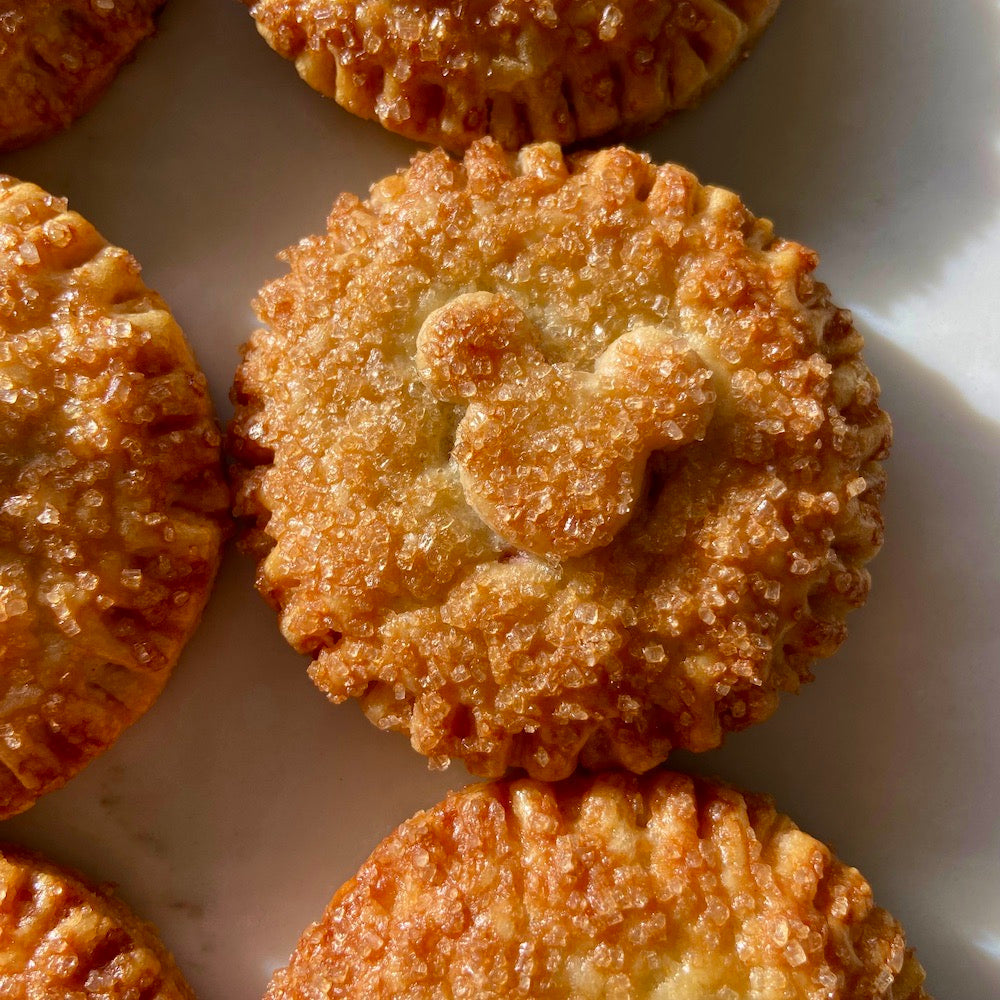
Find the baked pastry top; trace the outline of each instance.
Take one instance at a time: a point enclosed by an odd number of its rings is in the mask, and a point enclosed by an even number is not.
[[[816,254],[775,234],[726,190],[702,187],[690,173],[618,147],[565,159],[555,145],[532,145],[513,158],[485,139],[457,162],[441,151],[417,156],[410,168],[375,185],[366,203],[346,194],[336,202],[325,232],[285,251],[291,272],[262,289],[256,308],[267,326],[253,334],[236,378],[233,435],[237,514],[249,520],[245,544],[259,559],[258,588],[280,610],[282,631],[296,649],[312,655],[311,677],[335,701],[357,696],[378,727],[403,731],[436,764],[460,756],[474,773],[496,777],[513,765],[547,779],[614,762],[639,772],[664,759],[672,746],[704,751],[719,744],[725,733],[765,718],[843,639],[845,612],[864,602],[870,581],[864,566],[881,544],[880,502],[890,429],[850,317],[812,277]]]
[[[414,139],[460,150],[488,133],[512,150],[530,141],[548,140],[565,143],[646,127],[670,113],[692,106],[732,68],[758,37],[776,11],[779,0],[616,0],[612,4],[571,0],[451,0],[447,2],[371,0],[246,0],[267,44],[294,63],[305,82],[354,113]]]
[[[77,875],[18,847],[2,846],[0,852],[0,990],[5,1000],[194,1000],[194,996],[152,926],[139,919],[106,887],[94,887]]]
[[[0,817],[25,809],[43,792],[58,786],[111,743],[156,698],[200,615],[216,570],[228,515],[228,492],[221,474],[220,440],[206,386],[180,330],[161,298],[143,284],[137,262],[124,250],[109,245],[87,221],[35,186],[0,175]]]
[[[94,104],[138,44],[154,31],[154,16],[165,0],[0,0],[0,151],[14,149],[34,142],[62,129]]]
[[[356,997],[412,999],[441,997],[660,1000],[925,1000],[922,969],[906,945],[901,925],[874,904],[869,883],[760,796],[744,795],[723,785],[665,771],[640,778],[606,775],[548,785],[528,780],[470,787],[403,824],[374,851],[355,877],[340,889],[319,921],[305,931],[288,965],[273,977],[265,1000]]]

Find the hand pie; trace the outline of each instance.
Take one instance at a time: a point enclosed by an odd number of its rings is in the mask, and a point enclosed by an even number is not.
[[[138,44],[154,31],[154,17],[165,0],[0,0],[0,152],[25,146],[64,128],[96,102]]]
[[[465,0],[431,4],[418,0],[364,0],[358,3],[329,0],[246,0],[267,44],[295,64],[303,80],[350,111],[410,138],[458,150],[489,134],[511,150],[531,141],[548,140],[566,144],[599,136],[646,128],[670,113],[692,106],[725,76],[754,43],[776,11],[779,0],[618,0],[610,4],[571,0]]]
[[[483,1000],[823,1000],[926,1000],[923,970],[906,946],[902,928],[887,912],[874,906],[869,883],[760,796],[742,794],[721,784],[661,771],[642,778],[605,775],[550,785],[528,780],[473,786],[405,822],[375,850],[354,878],[338,891],[321,919],[305,931],[287,967],[274,975],[265,1000],[473,997]]]
[[[312,656],[311,677],[335,702],[356,696],[376,726],[408,733],[414,747],[438,764],[457,756],[475,773],[495,778],[514,766],[549,780],[614,763],[640,772],[663,760],[673,746],[702,751],[772,712],[782,691],[794,691],[843,639],[845,613],[864,602],[870,582],[864,566],[881,545],[880,503],[890,428],[850,316],[813,277],[816,254],[775,234],[730,192],[701,186],[688,171],[618,147],[564,159],[556,145],[532,145],[513,158],[485,139],[456,162],[441,151],[419,155],[409,169],[374,186],[368,201],[341,196],[323,233],[285,251],[291,272],[264,288],[256,305],[266,327],[252,336],[236,379],[232,440],[238,514],[245,519],[247,548],[259,558],[258,588],[280,610],[282,631],[295,648]]]
[[[0,846],[0,911],[0,989],[5,1000],[176,1000],[194,1000],[193,994],[152,926],[139,919],[106,887],[94,887],[78,876],[17,847]]]
[[[219,561],[220,546],[228,520],[228,493],[221,474],[220,443],[205,382],[178,327],[160,297],[143,285],[138,264],[126,251],[109,245],[87,221],[35,186],[0,175],[0,760],[0,817],[26,809],[41,793],[59,786],[117,738],[156,699],[202,611]]]

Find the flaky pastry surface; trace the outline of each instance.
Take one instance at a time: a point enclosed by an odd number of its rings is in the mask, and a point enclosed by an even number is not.
[[[199,617],[218,563],[228,501],[220,464],[220,441],[203,377],[165,303],[142,283],[138,263],[124,250],[109,245],[87,221],[35,186],[0,175],[0,816],[23,810],[41,793],[62,783],[108,745],[154,701]]]
[[[0,994],[6,1000],[176,1000],[195,1000],[193,995],[152,926],[139,919],[106,888],[92,886],[77,875],[21,849],[4,845],[0,850]]]
[[[673,745],[700,751],[716,746],[727,732],[761,720],[843,640],[845,612],[864,602],[870,581],[864,565],[882,543],[879,507],[891,424],[877,404],[878,385],[860,357],[861,337],[812,276],[816,255],[779,238],[727,191],[702,187],[690,173],[619,148],[564,159],[555,145],[530,146],[514,159],[485,139],[457,163],[442,152],[418,155],[409,169],[374,186],[367,203],[346,195],[337,200],[325,232],[285,251],[291,272],[263,289],[256,307],[267,326],[252,336],[234,386],[237,512],[252,521],[246,544],[259,558],[258,588],[281,612],[281,628],[294,647],[313,656],[311,677],[335,701],[357,696],[376,725],[408,733],[415,748],[439,763],[460,756],[475,773],[495,778],[514,765],[547,779],[615,762],[639,772],[664,759]]]
[[[273,977],[265,1000],[360,997],[416,1000],[447,997],[615,1000],[925,1000],[922,968],[906,947],[902,927],[874,904],[866,879],[776,811],[769,799],[666,771],[644,777],[600,776],[549,785],[529,780],[472,786],[403,824],[376,849],[353,879],[341,888],[320,920],[304,933],[288,966]]]
[[[356,3],[330,0],[246,0],[267,44],[294,63],[305,81],[352,112],[411,138],[461,150],[488,133],[512,150],[530,141],[551,140],[562,144],[650,125],[671,112],[690,107],[731,69],[771,20],[780,0],[615,0],[614,4],[567,0],[452,0],[448,2],[368,0]]]
[[[0,151],[22,147],[58,131],[93,105],[138,44],[154,31],[154,15],[166,0],[0,0]]]

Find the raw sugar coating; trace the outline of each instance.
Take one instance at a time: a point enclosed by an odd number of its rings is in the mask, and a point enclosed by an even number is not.
[[[564,159],[556,145],[535,145],[512,157],[484,139],[459,163],[440,151],[417,156],[409,169],[376,184],[367,203],[345,194],[335,204],[326,232],[285,251],[291,272],[264,288],[256,305],[266,327],[252,336],[236,378],[233,435],[237,511],[247,524],[246,545],[259,559],[258,588],[280,610],[282,631],[296,649],[312,655],[311,677],[335,702],[357,696],[375,725],[408,733],[414,747],[440,765],[460,756],[475,773],[495,778],[513,766],[549,779],[614,763],[640,772],[663,760],[673,746],[702,751],[773,711],[781,691],[794,691],[843,639],[845,613],[865,600],[870,580],[864,566],[881,544],[880,502],[890,427],[850,318],[812,277],[816,255],[775,235],[728,191],[702,187],[690,173],[619,148]]]
[[[350,111],[411,138],[458,150],[489,133],[511,150],[531,141],[551,140],[562,144],[647,127],[670,113],[690,107],[727,74],[759,36],[776,11],[779,0],[617,0],[613,4],[567,0],[451,0],[446,2],[371,0],[353,3],[333,0],[245,0],[267,44],[295,64],[303,80]]]
[[[154,31],[154,16],[165,0],[0,0],[0,151],[22,147],[63,129],[95,103],[138,44]]]
[[[902,927],[874,902],[866,879],[776,811],[769,799],[671,772],[656,772],[643,778],[605,775],[550,785],[529,780],[470,787],[403,824],[376,849],[357,874],[335,896],[320,921],[305,931],[288,966],[274,975],[265,1000],[359,997],[421,1000],[444,997],[619,1000],[926,1000],[923,970],[906,946]]]
[[[152,926],[137,918],[108,888],[91,886],[80,877],[19,848],[5,846],[0,848],[0,992],[5,1000],[195,1000],[192,993]]]
[[[164,685],[182,647],[199,618],[218,564],[229,499],[221,472],[220,441],[204,379],[165,303],[142,283],[138,263],[124,250],[109,245],[87,221],[35,186],[0,175],[0,817],[26,809],[42,793],[61,784],[106,747],[151,704]]]

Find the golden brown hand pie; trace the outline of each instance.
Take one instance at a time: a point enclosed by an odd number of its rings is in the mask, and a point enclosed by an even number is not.
[[[0,817],[25,809],[43,792],[58,786],[109,745],[159,694],[205,603],[218,562],[228,499],[221,471],[219,439],[204,379],[165,303],[142,283],[138,263],[126,251],[109,245],[88,222],[37,187],[0,175]]]
[[[843,639],[845,613],[865,600],[870,580],[864,566],[881,544],[880,498],[891,424],[877,404],[878,385],[860,357],[862,338],[813,277],[815,254],[779,238],[727,191],[702,187],[690,173],[620,148],[564,159],[555,145],[529,146],[514,159],[485,139],[457,163],[442,152],[419,155],[408,170],[376,184],[367,203],[346,195],[336,202],[326,232],[285,251],[291,272],[263,289],[256,307],[267,327],[252,336],[236,379],[233,436],[238,513],[255,520],[246,543],[259,559],[258,588],[279,610],[286,639],[313,658],[311,677],[335,702],[357,696],[377,726],[407,732],[415,748],[439,763],[460,756],[475,773],[495,777],[514,765],[547,779],[615,762],[639,772],[664,759],[673,745],[700,751],[719,745],[725,733],[765,718]]]
[[[62,129],[95,103],[138,44],[154,31],[154,16],[165,0],[0,0],[0,151],[22,147]]]
[[[625,1000],[925,1000],[922,968],[906,947],[902,928],[887,912],[873,906],[871,889],[862,876],[776,811],[768,798],[740,793],[722,785],[664,771],[641,778],[606,775],[548,785],[529,780],[470,787],[403,824],[376,849],[357,874],[335,896],[322,918],[305,932],[287,968],[275,973],[266,1000],[356,997],[419,1000],[444,997]]]
[[[108,888],[91,886],[80,877],[17,847],[3,846],[0,852],[0,993],[7,1000],[193,1000],[193,995],[152,926],[136,917]]]
[[[488,133],[512,150],[530,141],[549,140],[565,143],[648,126],[668,114],[694,105],[746,53],[775,13],[779,0],[617,0],[613,4],[571,0],[470,0],[430,3],[425,0],[361,0],[245,0],[268,44],[284,57],[293,60],[303,80],[350,111],[411,138],[461,150]]]

